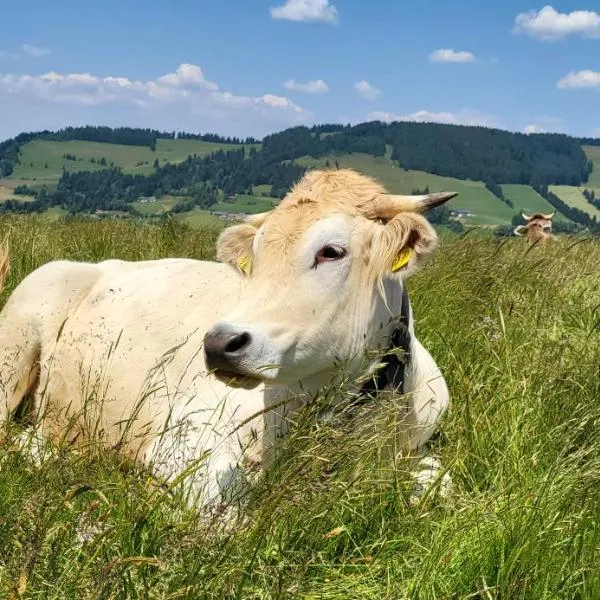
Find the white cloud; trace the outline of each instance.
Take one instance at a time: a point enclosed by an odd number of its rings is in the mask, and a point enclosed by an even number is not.
[[[572,71],[557,83],[557,87],[560,89],[581,89],[600,88],[600,72],[589,70],[583,70],[578,72]]]
[[[375,100],[381,96],[382,94],[381,90],[378,89],[373,86],[366,80],[361,80],[353,85],[358,92],[360,96],[366,99],[371,100]]]
[[[205,78],[201,68],[196,65],[186,63],[182,63],[178,68],[175,73],[170,73],[158,78],[157,83],[164,86],[180,88],[197,86],[209,90],[218,90],[218,85],[210,81]]]
[[[540,39],[547,40],[559,39],[572,35],[580,35],[584,37],[600,37],[600,14],[592,11],[579,10],[568,13],[560,13],[551,6],[547,5],[537,12],[531,11],[517,15],[515,22],[514,32],[527,34]]]
[[[523,130],[523,132],[527,134],[531,134],[546,133],[546,132],[543,128],[536,124],[531,124],[526,126]]]
[[[287,0],[284,5],[273,7],[269,10],[273,19],[307,22],[321,22],[338,23],[338,12],[337,8],[329,3],[329,0]]]
[[[399,114],[390,112],[374,111],[368,114],[368,120],[378,120],[389,123],[396,121],[421,122],[428,122],[445,124],[466,125],[494,126],[494,119],[488,115],[468,110],[464,110],[457,113],[447,112],[433,112],[425,110],[421,110],[410,114]]]
[[[429,58],[430,62],[448,62],[461,63],[472,62],[475,60],[475,56],[471,52],[465,51],[457,51],[453,49],[438,49],[430,54]]]
[[[42,57],[47,56],[51,51],[47,48],[43,47],[39,47],[28,44],[23,44],[21,47],[24,52],[28,55],[34,57]]]
[[[183,63],[175,72],[166,74],[153,80],[143,81],[120,76],[101,77],[88,73],[58,73],[53,71],[40,75],[28,75],[0,74],[0,106],[20,107],[25,115],[25,107],[35,105],[36,123],[45,115],[48,122],[55,123],[57,114],[64,115],[65,124],[71,124],[70,111],[81,109],[81,114],[89,114],[87,122],[97,122],[101,115],[111,115],[111,119],[129,124],[143,122],[146,126],[213,131],[238,135],[260,135],[293,125],[313,122],[312,114],[287,98],[271,94],[252,96],[237,95],[220,89],[216,83],[207,80],[199,66]],[[34,125],[23,118],[20,129],[30,129]]]
[[[564,123],[563,119],[550,116],[538,115],[533,118],[530,123],[523,128],[523,133],[550,133],[548,132],[559,133],[565,131]]]
[[[283,87],[289,90],[297,91],[312,94],[322,94],[327,93],[329,89],[326,83],[321,79],[313,81],[303,82],[298,82],[294,79],[286,81],[283,85]]]

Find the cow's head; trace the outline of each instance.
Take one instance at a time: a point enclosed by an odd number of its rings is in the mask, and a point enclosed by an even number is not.
[[[544,241],[550,237],[552,229],[552,219],[555,213],[555,212],[548,214],[540,213],[536,213],[530,216],[522,212],[521,215],[526,224],[517,226],[514,230],[514,234],[518,236],[525,236],[532,241]]]
[[[455,193],[440,193],[417,196],[390,195],[374,181],[351,170],[310,171],[273,211],[248,218],[246,223],[225,229],[218,240],[217,257],[240,271],[245,280],[240,303],[236,309],[213,327],[205,336],[206,365],[220,378],[234,385],[252,385],[261,381],[288,384],[328,371],[340,361],[357,361],[368,347],[382,345],[392,315],[399,312],[402,279],[409,275],[436,246],[437,235],[422,213],[451,199]]]

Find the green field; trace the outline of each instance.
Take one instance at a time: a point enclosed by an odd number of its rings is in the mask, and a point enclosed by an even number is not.
[[[588,188],[593,188],[600,189],[600,147],[596,146],[583,146],[583,150],[584,150],[588,158],[592,161],[594,165],[594,169],[590,175],[588,183]]]
[[[197,208],[189,212],[180,213],[175,216],[176,219],[194,229],[199,229],[220,230],[225,226],[226,222],[216,216],[211,214],[207,211],[206,211]]]
[[[375,178],[391,192],[396,193],[410,193],[415,189],[422,189],[428,186],[430,191],[453,191],[458,192],[459,196],[448,203],[449,208],[468,210],[472,212],[475,216],[464,221],[473,224],[488,224],[499,225],[509,223],[514,213],[509,206],[489,192],[481,182],[464,181],[452,178],[442,177],[419,171],[407,171],[391,163],[385,159],[362,154],[349,154],[351,155],[332,156],[316,159],[307,156],[296,161],[307,166],[324,166],[328,160],[331,166],[337,161],[341,167],[349,167]]]
[[[573,207],[588,213],[590,216],[594,216],[598,219],[600,219],[600,211],[587,201],[582,192],[586,188],[579,188],[568,186],[549,186],[550,191],[556,194],[563,201]]]
[[[280,202],[278,199],[246,194],[238,194],[235,199],[222,201],[212,206],[210,211],[220,211],[234,213],[239,213],[254,214],[269,211]]]
[[[444,500],[431,495],[411,504],[410,463],[397,453],[395,430],[404,400],[396,396],[349,411],[335,381],[303,410],[287,437],[278,441],[280,453],[265,477],[260,477],[240,508],[245,517],[223,532],[218,519],[203,519],[178,496],[156,486],[150,477],[111,453],[66,445],[37,466],[13,442],[14,427],[0,445],[0,597],[10,599],[195,599],[460,600],[595,600],[600,597],[599,543],[600,485],[600,346],[598,342],[600,279],[600,241],[588,238],[562,238],[544,247],[531,247],[521,239],[498,240],[446,237],[430,263],[409,280],[418,337],[443,369],[453,402],[428,450],[438,456],[453,478],[453,492]],[[193,230],[167,221],[158,226],[128,222],[71,220],[51,223],[40,217],[0,217],[0,240],[8,235],[12,267],[0,303],[31,270],[55,258],[96,261],[107,258],[140,259],[167,257],[213,258],[217,228]]]
[[[158,159],[161,165],[167,162],[175,163],[183,161],[186,157],[194,154],[204,156],[220,149],[226,150],[239,148],[239,146],[191,140],[158,139],[155,153],[148,147],[81,141],[58,142],[41,140],[35,140],[23,145],[20,156],[20,162],[15,168],[12,178],[32,180],[57,180],[62,173],[63,168],[69,171],[90,171],[107,168],[98,164],[99,160],[103,158],[110,164],[123,168],[126,173],[147,175],[152,173],[154,161]],[[63,158],[65,154],[75,155],[80,160],[74,161]],[[92,163],[92,157],[96,162]]]
[[[238,194],[235,199],[222,201],[217,203],[210,208],[210,212],[223,212],[252,214],[269,211],[280,201],[278,199],[246,194]],[[153,216],[163,214],[167,212],[171,209],[179,202],[185,199],[184,197],[167,195],[162,198],[154,202],[148,203],[135,202],[131,204],[142,216]]]
[[[41,217],[51,220],[58,220],[67,215],[68,213],[60,207],[54,206],[49,208],[43,213],[42,213]]]
[[[536,192],[532,187],[524,185],[503,184],[501,187],[506,198],[510,199],[514,203],[515,211],[519,213],[523,211],[528,214],[539,212],[549,214],[555,211],[551,204]],[[565,216],[557,211],[554,219],[558,221],[571,221]]]
[[[14,193],[14,189],[19,185],[25,184],[29,184],[29,181],[17,180],[13,180],[6,178],[0,178],[0,202],[3,202],[9,199],[20,201],[29,201],[34,199],[33,196],[17,195]]]
[[[58,142],[35,140],[22,146],[20,161],[11,177],[0,181],[0,202],[14,197],[12,190],[17,184],[24,183],[38,189],[44,184],[52,191],[65,168],[69,171],[95,170],[106,168],[98,162],[105,158],[108,167],[112,162],[127,173],[146,175],[152,173],[155,159],[162,165],[167,162],[176,163],[193,154],[203,156],[220,149],[231,149],[239,146],[190,140],[159,139],[155,153],[146,147],[80,141]],[[326,162],[352,168],[376,178],[393,193],[406,193],[427,187],[432,191],[456,191],[459,195],[448,204],[449,208],[470,211],[474,216],[461,219],[468,225],[503,225],[509,223],[514,215],[522,210],[552,212],[552,207],[529,186],[503,185],[505,195],[513,201],[515,210],[490,193],[481,182],[459,180],[418,171],[408,171],[399,167],[390,160],[391,147],[387,147],[386,157],[379,158],[361,154],[324,157],[320,159],[305,157],[298,159],[298,163],[310,167],[324,167]],[[600,218],[600,212],[586,202],[580,193],[584,188],[593,189],[600,198],[600,147],[583,147],[596,166],[587,185],[583,187],[555,186],[551,187],[565,202]],[[213,208],[217,211],[255,213],[270,209],[275,201],[267,196],[271,191],[270,185],[257,185],[253,190],[253,195],[239,195],[235,202],[222,201]],[[141,213],[150,216],[163,213],[177,203],[173,196],[152,204],[133,204]],[[77,161],[64,159],[65,154],[76,155]],[[556,220],[569,220],[561,214],[556,214]]]
[[[263,185],[258,185],[253,188],[254,195],[262,196],[263,194],[270,195],[273,186],[265,184]]]
[[[0,185],[0,202],[3,202],[7,200],[15,200],[23,202],[26,201],[30,201],[34,199],[32,196],[14,195],[13,188],[5,186]]]
[[[183,199],[183,197],[167,195],[162,198],[150,203],[135,202],[131,203],[132,207],[139,213],[144,216],[151,216],[163,214],[167,212]]]

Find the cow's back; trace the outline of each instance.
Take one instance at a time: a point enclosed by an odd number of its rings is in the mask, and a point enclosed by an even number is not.
[[[125,432],[142,440],[157,422],[163,422],[175,396],[192,394],[204,398],[209,407],[224,399],[224,385],[206,377],[202,341],[207,328],[239,300],[240,278],[230,267],[218,263],[179,259],[167,259],[135,263],[109,261],[96,265],[100,272],[78,304],[70,310],[67,320],[62,325],[55,344],[46,344],[42,364],[47,366],[39,385],[45,395],[41,403],[46,411],[46,423],[62,432],[73,415],[79,415],[74,433],[79,434],[81,427],[100,427],[110,444],[118,443]]]

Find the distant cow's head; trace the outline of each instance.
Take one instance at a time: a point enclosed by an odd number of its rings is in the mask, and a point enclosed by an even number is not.
[[[421,213],[452,198],[454,193],[441,193],[418,196],[389,195],[377,182],[350,170],[310,171],[273,211],[249,218],[246,223],[225,229],[218,240],[217,257],[240,271],[245,278],[244,289],[239,306],[221,322],[216,324],[205,336],[207,363],[221,379],[240,374],[246,385],[259,380],[288,383],[328,371],[338,360],[351,361],[364,354],[365,348],[378,344],[376,338],[384,339],[391,316],[385,302],[396,309],[399,305],[401,282],[436,247],[436,232]]]
[[[529,216],[522,212],[521,214],[526,223],[518,226],[514,229],[514,234],[518,236],[525,236],[530,241],[543,243],[549,239],[551,235],[552,225],[552,219],[555,213],[554,211],[550,214],[538,213]]]

